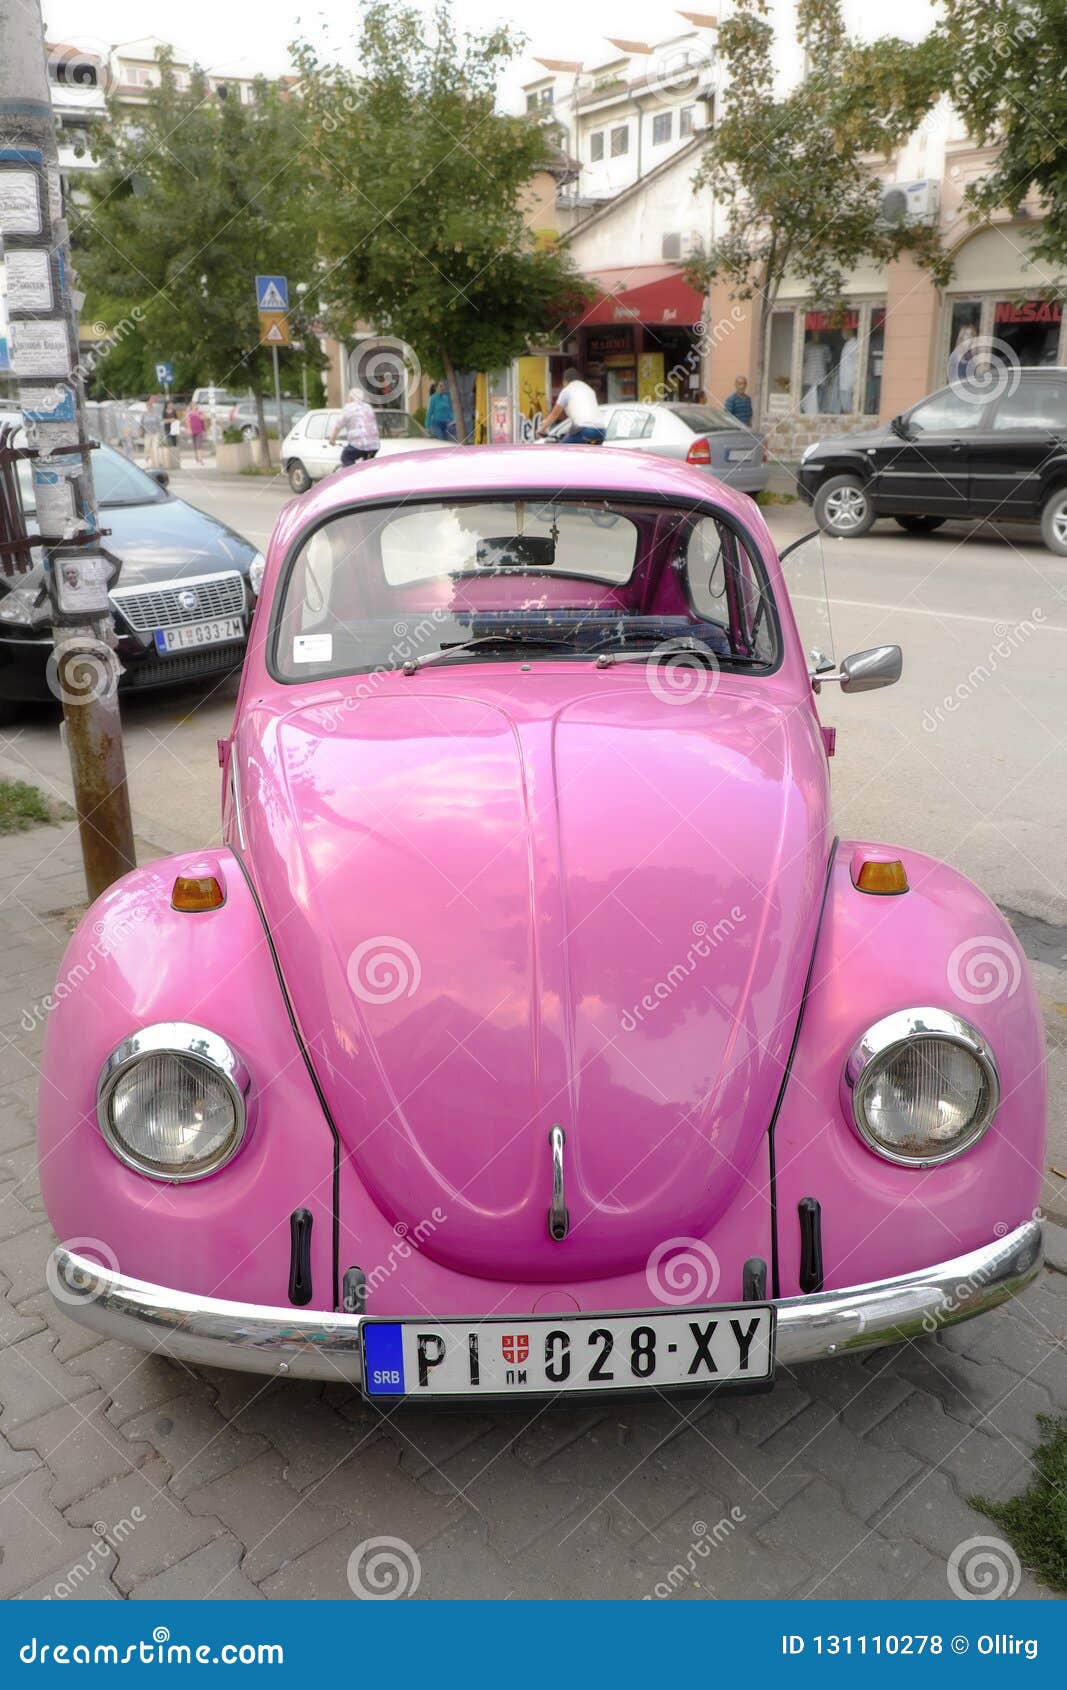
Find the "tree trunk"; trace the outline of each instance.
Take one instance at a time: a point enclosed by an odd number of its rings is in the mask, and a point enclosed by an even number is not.
[[[459,443],[466,443],[468,439],[468,430],[457,376],[453,362],[447,348],[441,347],[442,364],[450,392],[455,422],[456,438]]]
[[[256,391],[254,398],[257,420],[258,442],[258,457],[260,467],[266,469],[271,468],[270,461],[269,442],[262,394]],[[278,421],[279,431],[281,424],[281,417]]]

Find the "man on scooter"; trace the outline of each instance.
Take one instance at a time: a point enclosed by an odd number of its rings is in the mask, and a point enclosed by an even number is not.
[[[560,444],[602,444],[605,437],[605,429],[598,423],[599,405],[594,389],[580,377],[579,372],[569,367],[564,373],[564,383],[556,402],[538,430],[538,436],[542,437],[557,423],[566,416],[572,427],[562,438]]]

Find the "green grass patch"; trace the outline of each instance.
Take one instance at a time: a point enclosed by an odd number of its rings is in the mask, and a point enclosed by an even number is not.
[[[60,819],[59,807],[54,805],[36,788],[22,781],[0,779],[0,835],[24,831],[38,825],[49,825]]]
[[[1017,1497],[1001,1503],[980,1496],[971,1498],[971,1504],[1003,1528],[1022,1562],[1034,1571],[1050,1588],[1067,1592],[1067,1417],[1041,1414],[1037,1417],[1044,1434],[1034,1456],[1035,1474],[1027,1490]]]

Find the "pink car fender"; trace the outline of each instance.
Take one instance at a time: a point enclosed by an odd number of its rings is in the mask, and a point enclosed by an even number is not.
[[[311,1212],[311,1278],[317,1307],[334,1307],[333,1215],[334,1141],[297,1043],[258,910],[235,858],[222,848],[163,859],[124,877],[95,902],[77,929],[64,956],[46,1035],[39,1112],[40,1177],[44,1202],[58,1237],[134,1277],[176,1286],[205,1296],[281,1304],[288,1301],[291,1213],[300,1206]],[[171,1021],[200,1024],[220,1034],[243,1056],[254,1079],[247,1141],[222,1174],[176,1187],[125,1168],[106,1144],[96,1118],[96,1087],[103,1063],[123,1038],[147,1025]],[[216,875],[227,896],[221,909],[192,914],[177,912],[170,903],[175,875]]]
[[[953,868],[917,851],[841,842],[835,851],[795,1057],[773,1134],[781,1296],[801,1293],[798,1202],[812,1196],[820,1203],[826,1289],[866,1283],[964,1253],[1029,1221],[1039,1198],[1047,1084],[1040,1015],[1028,966],[1011,928],[983,892]],[[1002,1098],[993,1123],[979,1143],[957,1160],[925,1168],[895,1166],[869,1150],[845,1114],[848,1104],[842,1093],[843,1063],[866,1029],[888,1013],[925,1005],[950,1011],[984,1034],[999,1068]],[[879,896],[859,892],[851,879],[853,854],[900,858],[911,886],[904,894]]]

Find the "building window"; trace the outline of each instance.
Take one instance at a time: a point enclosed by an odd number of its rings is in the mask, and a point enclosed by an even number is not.
[[[860,344],[858,336],[859,311],[853,308],[832,315],[816,309],[805,313],[801,384],[801,411],[805,414],[848,414],[858,410],[861,395],[857,392]]]
[[[610,136],[610,152],[612,157],[618,157],[629,153],[629,125],[622,125],[612,129]]]
[[[550,86],[541,91],[540,102],[543,107],[554,104],[554,88]]]
[[[871,307],[867,346],[867,362],[865,383],[864,412],[869,415],[877,415],[880,409],[883,366],[886,311],[885,307]]]
[[[693,105],[681,107],[679,115],[679,138],[685,138],[691,136],[694,131],[694,123],[695,109]]]
[[[993,316],[992,356],[1007,364],[1016,363],[1029,367],[1056,363],[1062,318],[1062,307],[1059,301],[1044,299],[996,300]]]
[[[590,158],[592,162],[598,162],[604,159],[604,131],[593,132],[590,138]]]
[[[777,311],[772,313],[769,332],[767,391],[765,402],[766,408],[772,414],[787,413],[790,409],[795,316],[794,311]]]
[[[673,112],[667,112],[654,115],[652,127],[652,141],[655,146],[669,142],[672,138],[673,120]]]
[[[538,110],[538,96],[536,92],[528,92],[526,95],[526,108],[527,112],[532,112]]]

